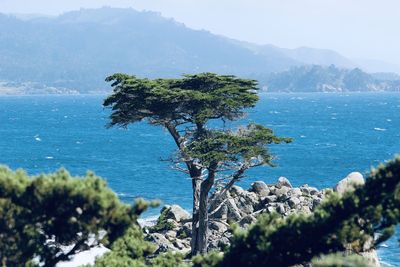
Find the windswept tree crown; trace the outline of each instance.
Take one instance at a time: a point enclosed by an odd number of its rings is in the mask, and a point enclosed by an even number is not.
[[[162,124],[173,121],[178,124],[191,123],[204,125],[210,119],[232,120],[240,118],[244,115],[243,109],[253,107],[259,99],[257,95],[257,82],[254,80],[240,79],[234,76],[228,75],[219,75],[211,73],[202,73],[191,75],[185,75],[180,79],[156,79],[152,80],[124,74],[115,74],[107,78],[106,81],[111,82],[115,92],[104,101],[104,106],[112,108],[111,122],[108,126],[118,125],[126,127],[130,123],[148,119],[150,123],[157,124]]]
[[[213,162],[224,162],[229,165],[237,165],[241,163],[247,163],[249,167],[255,165],[268,165],[273,166],[272,161],[273,157],[269,152],[266,146],[273,143],[278,144],[282,142],[291,143],[291,138],[283,138],[275,136],[272,130],[261,125],[252,123],[244,127],[241,127],[235,131],[230,130],[222,131],[208,131],[202,136],[190,143],[184,152],[194,158],[198,159],[205,164],[209,164]]]

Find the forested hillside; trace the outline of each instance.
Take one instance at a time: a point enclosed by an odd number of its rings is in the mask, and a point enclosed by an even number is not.
[[[263,88],[268,91],[279,92],[351,92],[374,91],[400,91],[400,77],[394,74],[384,73],[369,74],[358,68],[350,69],[344,69],[338,68],[332,65],[327,67],[315,65],[303,66],[291,68],[290,70],[269,75],[265,77],[259,77],[263,84],[267,85]]]
[[[83,93],[104,91],[107,87],[103,78],[117,72],[134,74],[143,77],[177,77],[184,73],[213,72],[221,74],[232,74],[259,80],[261,87],[267,86],[274,91],[338,91],[343,87],[342,74],[335,74],[338,70],[325,68],[332,64],[341,68],[356,68],[356,63],[333,51],[309,48],[285,49],[270,45],[257,45],[216,35],[204,30],[193,30],[180,23],[153,12],[142,12],[132,9],[104,8],[98,9],[83,9],[66,13],[56,17],[0,15],[0,94],[5,93],[29,94],[34,93]],[[383,84],[373,84],[359,73],[354,75],[367,82],[349,81],[356,84],[348,89],[360,88],[360,90],[386,90],[393,87]],[[392,80],[392,75],[380,74],[381,78]],[[323,67],[303,67],[315,64]],[[271,76],[271,73],[284,73]],[[295,79],[308,80],[303,82]]]
[[[121,9],[103,8],[95,10],[83,10],[67,13],[58,17],[21,20],[12,16],[0,15],[0,80],[19,82],[39,82],[50,86],[74,88],[84,91],[100,89],[104,86],[103,78],[112,73],[123,72],[152,77],[170,76],[203,71],[249,75],[283,70],[295,62],[278,56],[278,61],[271,62],[268,58],[258,56],[252,51],[205,31],[195,31],[171,19],[167,19],[156,13],[148,12],[139,12],[132,9]]]

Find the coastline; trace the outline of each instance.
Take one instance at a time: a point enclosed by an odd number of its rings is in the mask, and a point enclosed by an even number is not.
[[[400,91],[343,91],[333,92],[311,91],[303,91],[290,92],[282,91],[269,91],[261,90],[257,93],[261,96],[266,95],[310,95],[314,94],[327,95],[342,95],[347,94],[351,95],[364,94],[399,94]],[[77,91],[73,93],[5,93],[0,90],[0,97],[8,97],[6,96],[15,97],[32,97],[36,96],[40,97],[51,96],[61,96],[65,97],[76,96],[106,96],[112,92],[110,91],[103,91],[95,92],[81,93]]]

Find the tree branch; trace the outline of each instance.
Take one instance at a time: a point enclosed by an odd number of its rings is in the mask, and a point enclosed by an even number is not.
[[[165,127],[169,132],[173,138],[178,148],[182,151],[184,147],[182,145],[183,141],[181,136],[177,130],[175,125],[173,125],[169,122],[165,122],[164,125]]]
[[[244,172],[250,167],[247,163],[243,163],[239,169],[232,175],[232,178],[228,184],[223,188],[219,194],[217,194],[215,198],[214,197],[212,201],[210,204],[210,208],[214,206],[215,204],[219,199],[221,197],[228,191],[230,190],[233,185],[237,182],[239,178],[241,178]]]
[[[220,204],[220,205],[215,208],[214,210],[209,213],[209,215],[210,217],[214,215],[225,203],[228,199],[229,198],[225,198]]]
[[[189,170],[182,168],[176,165],[175,166],[171,166],[172,169],[182,172],[186,174],[190,174]]]

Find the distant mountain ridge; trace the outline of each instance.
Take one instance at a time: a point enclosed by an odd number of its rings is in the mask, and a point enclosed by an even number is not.
[[[318,65],[309,65],[305,66],[294,67],[287,71],[272,74],[264,79],[265,88],[263,90],[275,92],[360,92],[373,91],[377,92],[382,91],[395,91],[400,92],[400,75],[383,73],[369,74],[358,68],[350,69],[346,69],[338,68],[332,65],[327,67]]]
[[[332,50],[326,49],[318,49],[306,47],[301,47],[293,49],[281,48],[270,44],[264,45],[258,45],[247,42],[232,40],[230,40],[234,43],[238,44],[251,50],[260,55],[268,57],[272,54],[279,54],[282,58],[286,58],[290,60],[291,65],[321,65],[325,66],[334,65],[343,68],[354,68],[358,66],[349,59]]]
[[[110,89],[104,82],[105,77],[116,72],[124,72],[144,77],[175,77],[182,74],[208,71],[223,74],[232,74],[250,78],[266,77],[272,73],[286,71],[293,67],[311,64],[327,65],[334,64],[340,67],[355,68],[352,62],[334,51],[307,48],[285,49],[269,45],[260,46],[233,40],[202,30],[193,30],[180,23],[153,12],[140,12],[133,9],[101,8],[99,9],[83,9],[71,12],[55,17],[44,17],[24,15],[13,16],[0,14],[0,81],[24,84],[38,84],[51,88],[64,88],[68,91],[90,92]]]
[[[255,74],[282,70],[290,66],[276,64],[243,47],[229,43],[223,38],[204,31],[192,30],[170,19],[166,19],[154,12],[140,12],[130,9],[103,8],[94,10],[83,10],[70,12],[55,18],[36,18],[29,20],[20,20],[12,16],[0,15],[0,80],[27,82],[43,82],[49,86],[64,87],[72,87],[85,91],[106,87],[103,80],[106,76],[116,72],[125,72],[148,77],[169,77],[188,73],[208,71],[248,76]]]

